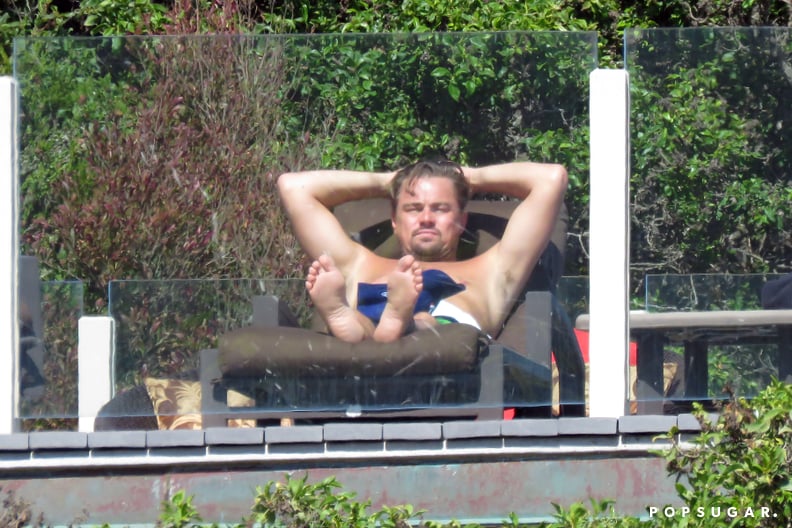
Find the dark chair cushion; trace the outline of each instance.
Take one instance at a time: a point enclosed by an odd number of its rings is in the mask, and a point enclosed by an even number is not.
[[[785,309],[792,308],[792,272],[777,279],[767,281],[763,287],[761,293],[761,301],[763,309]]]
[[[358,343],[348,343],[326,334],[299,328],[278,327],[270,328],[251,326],[232,331],[219,338],[219,367],[224,377],[243,378],[267,375],[289,376],[298,375],[391,376],[425,374],[448,374],[467,371],[477,368],[488,344],[488,338],[476,328],[462,324],[449,324],[413,332],[392,343],[365,341]]]

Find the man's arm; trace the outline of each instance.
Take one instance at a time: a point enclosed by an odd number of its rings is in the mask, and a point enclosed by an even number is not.
[[[387,196],[386,187],[393,173],[379,173],[337,170],[319,170],[282,174],[277,181],[281,199],[294,231],[303,249],[310,258],[315,259],[324,253],[332,256],[337,266],[346,274],[354,264],[363,247],[351,240],[332,212],[333,207],[346,202],[368,198]]]
[[[499,165],[463,169],[470,180],[472,192],[487,192],[505,194],[522,200],[510,218],[500,242],[493,247],[487,256],[493,272],[488,293],[490,310],[501,311],[517,295],[529,277],[549,240],[568,184],[567,172],[562,165],[527,162],[517,162]]]

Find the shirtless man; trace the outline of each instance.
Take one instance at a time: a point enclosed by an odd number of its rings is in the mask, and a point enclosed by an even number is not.
[[[396,172],[379,173],[338,170],[321,170],[282,174],[277,183],[281,198],[301,246],[313,262],[307,276],[306,287],[320,314],[335,337],[352,342],[373,338],[379,341],[394,341],[413,328],[431,326],[436,315],[423,312],[413,315],[417,298],[423,288],[423,271],[439,270],[464,287],[445,299],[446,307],[465,316],[460,322],[469,322],[490,335],[496,335],[547,244],[567,187],[567,172],[561,165],[526,162],[516,162],[475,168],[459,166],[449,162],[419,162]],[[350,238],[333,214],[332,209],[341,203],[375,197],[390,197],[392,204],[392,226],[405,256],[398,260],[380,257]],[[505,194],[522,200],[510,218],[501,240],[484,253],[464,261],[456,260],[457,247],[466,222],[465,207],[470,194],[483,192]],[[373,322],[357,310],[358,288],[361,283],[387,285],[387,300],[378,323]]]

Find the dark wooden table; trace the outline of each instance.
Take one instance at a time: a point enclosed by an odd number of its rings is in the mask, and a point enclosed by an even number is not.
[[[792,309],[781,310],[703,311],[669,312],[630,312],[630,334],[638,344],[636,393],[639,414],[661,413],[664,399],[663,358],[665,344],[675,344],[684,346],[685,400],[698,401],[708,400],[708,353],[710,345],[745,345],[772,344],[778,346],[778,379],[792,383]],[[590,314],[581,314],[576,321],[576,329],[589,330]]]

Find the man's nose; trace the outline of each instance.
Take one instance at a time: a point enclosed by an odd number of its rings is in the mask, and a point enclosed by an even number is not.
[[[434,213],[428,208],[424,208],[421,212],[419,219],[422,224],[434,224]]]

